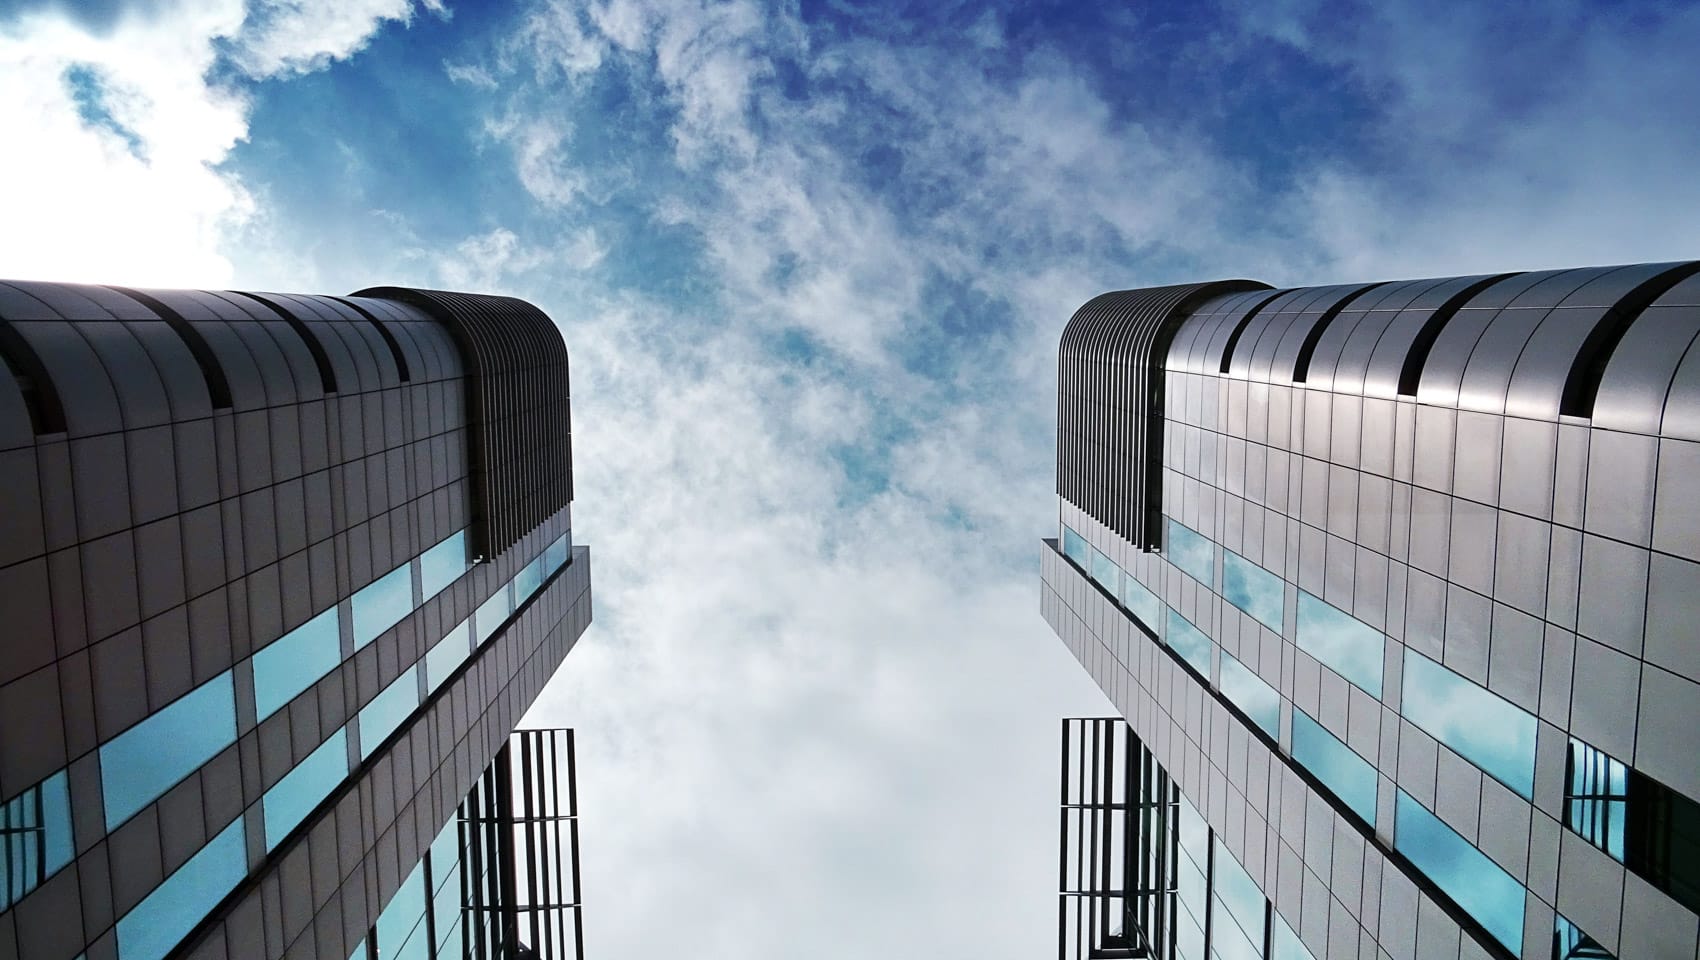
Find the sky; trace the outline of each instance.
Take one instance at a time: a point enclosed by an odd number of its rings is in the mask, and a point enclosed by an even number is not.
[[[1301,285],[1690,258],[1700,254],[1700,5],[1671,3],[1241,0],[1127,4],[689,0],[95,0],[0,0],[0,277],[341,294],[384,283],[520,295],[555,318],[571,351],[577,540],[592,547],[596,619],[527,719],[579,730],[586,944],[593,958],[651,957],[658,935],[708,958],[1041,956],[1055,943],[1058,720],[1111,709],[1038,615],[1038,549],[1057,527],[1052,486],[1056,339],[1075,306],[1107,289],[1235,277]]]

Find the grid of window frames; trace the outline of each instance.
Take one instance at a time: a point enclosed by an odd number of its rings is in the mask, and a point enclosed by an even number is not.
[[[369,756],[420,705],[420,667],[429,697],[471,656],[475,624],[480,645],[568,559],[571,534],[562,534],[493,594],[474,616],[452,628],[426,655],[361,710],[358,721],[338,728],[261,798],[265,850],[271,851],[350,775],[346,745],[350,725],[357,728],[363,758]],[[233,667],[150,715],[98,748],[107,831],[111,832],[237,740]],[[118,921],[117,944],[119,960],[159,960],[248,874],[244,820],[239,816]],[[8,908],[70,862],[72,841],[67,772],[62,770],[0,805],[0,911]],[[340,614],[334,606],[255,652],[252,659],[257,720],[268,717],[340,664]],[[350,601],[357,650],[414,610],[412,587],[414,565],[419,567],[423,601],[432,598],[467,570],[464,532],[455,534],[357,592]]]
[[[1565,824],[1691,909],[1700,911],[1700,805],[1579,741],[1571,741]],[[1401,683],[1401,715],[1525,798],[1532,797],[1536,720],[1528,712],[1432,660],[1407,649]],[[1512,953],[1521,951],[1524,886],[1402,790],[1395,801],[1395,848]],[[1294,644],[1380,700],[1386,638],[1381,631],[1299,589]],[[1163,643],[1207,681],[1214,641],[1064,524],[1064,555],[1113,596],[1148,631],[1163,619]],[[1377,783],[1374,766],[1301,710],[1294,709],[1291,757],[1360,820],[1374,827]],[[1280,634],[1286,610],[1284,580],[1224,548],[1221,597]],[[1223,652],[1216,690],[1266,733],[1278,728],[1279,694],[1233,657]],[[1170,562],[1210,587],[1216,544],[1170,518],[1167,525]],[[1574,957],[1593,957],[1597,945],[1578,930]]]

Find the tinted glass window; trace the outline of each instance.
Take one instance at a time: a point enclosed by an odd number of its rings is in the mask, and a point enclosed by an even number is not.
[[[1168,558],[1176,566],[1206,586],[1214,587],[1214,543],[1187,527],[1169,518],[1167,522],[1168,534]]]
[[[254,654],[252,660],[257,716],[263,720],[296,697],[340,663],[341,653],[338,610],[334,606]]]
[[[1700,913],[1700,804],[1579,740],[1572,738],[1569,748],[1564,815],[1565,825],[1691,910]]]
[[[352,622],[355,649],[360,649],[412,611],[414,607],[411,580],[411,564],[403,564],[355,593],[352,599]]]
[[[262,801],[265,838],[268,851],[274,848],[321,802],[346,778],[348,771],[346,728],[338,728],[330,737],[265,793]]]
[[[1381,695],[1384,635],[1367,624],[1300,590],[1296,630],[1298,646],[1348,680],[1378,699]]]
[[[1373,826],[1376,820],[1377,776],[1373,766],[1302,711],[1293,709],[1292,757],[1320,781],[1358,816]]]
[[[1513,704],[1415,652],[1407,651],[1404,662],[1401,707],[1404,716],[1453,750],[1528,799],[1532,796],[1536,732],[1536,719]]]
[[[510,582],[498,588],[494,594],[478,607],[475,618],[479,645],[485,642],[513,611],[510,601]]]
[[[1396,800],[1395,848],[1515,955],[1521,954],[1525,895],[1524,887],[1485,855],[1401,790]]]
[[[1211,675],[1211,640],[1176,611],[1171,608],[1168,613],[1165,643],[1202,676],[1208,679]]]
[[[1242,663],[1224,651],[1221,657],[1219,690],[1272,739],[1279,740],[1280,697],[1276,690]]]
[[[1262,957],[1265,906],[1266,900],[1261,890],[1220,841],[1216,839],[1212,884],[1218,910],[1212,936],[1213,954],[1225,960],[1257,959]]]
[[[548,546],[544,554],[544,562],[546,571],[551,574],[567,563],[570,547],[570,530]]]
[[[247,874],[246,843],[242,818],[238,817],[119,921],[117,925],[117,944],[119,960],[162,960]]]
[[[39,881],[55,874],[70,861],[73,848],[66,771],[60,771],[0,806],[0,910],[4,910],[35,888]]]
[[[1179,852],[1176,867],[1177,888],[1176,955],[1179,960],[1206,960],[1204,949],[1204,928],[1207,916],[1208,886],[1207,878],[1209,831],[1202,818],[1183,795],[1179,802],[1178,816]]]
[[[1163,604],[1150,590],[1129,574],[1122,579],[1122,604],[1152,633],[1156,633],[1160,627],[1163,614]]]
[[[153,714],[99,749],[107,827],[110,832],[237,739],[232,672],[227,671]]]
[[[386,959],[398,956],[402,946],[408,942],[415,928],[421,925],[425,910],[426,896],[422,862],[414,868],[382,911],[376,925],[375,932],[380,957]]]
[[[457,579],[469,568],[464,530],[452,535],[423,553],[420,558],[421,568],[422,598],[430,599]]]
[[[425,660],[426,677],[429,690],[435,691],[468,657],[471,647],[471,617],[456,626],[428,651]]]
[[[1272,960],[1316,960],[1280,914],[1276,913],[1273,918],[1273,934],[1271,948]]]
[[[541,585],[544,576],[542,555],[540,555],[522,568],[514,578],[514,594],[516,607],[528,599]]]
[[[361,756],[366,758],[393,733],[418,705],[417,663],[402,674],[363,708],[358,715]]]
[[[1561,914],[1555,914],[1555,945],[1554,954],[1555,960],[1615,960],[1615,956],[1582,931]]]
[[[1090,573],[1093,580],[1103,587],[1115,597],[1119,594],[1121,570],[1108,556],[1093,548],[1090,551],[1091,564]]]
[[[1266,626],[1278,633],[1282,631],[1284,614],[1284,582],[1274,574],[1230,551],[1224,551],[1222,596]]]
[[[1066,525],[1063,528],[1063,554],[1083,569],[1087,568],[1089,563],[1088,548],[1084,538]]]

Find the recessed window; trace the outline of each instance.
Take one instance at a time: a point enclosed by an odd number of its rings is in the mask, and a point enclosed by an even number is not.
[[[1400,712],[1414,724],[1526,798],[1532,798],[1537,724],[1533,716],[1506,700],[1413,651],[1406,650]]]
[[[354,647],[357,651],[414,610],[411,563],[405,563],[356,592],[351,600]]]
[[[1211,675],[1211,656],[1212,640],[1172,608],[1168,612],[1167,628],[1164,642],[1207,681]]]
[[[243,819],[239,816],[120,920],[117,925],[118,960],[161,960],[247,875],[247,853]]]
[[[1555,914],[1554,933],[1554,960],[1615,960],[1615,956],[1577,927],[1561,914]]]
[[[414,664],[361,709],[358,716],[361,754],[362,758],[369,757],[401,724],[418,705],[419,699],[417,675],[418,665]]]
[[[1222,596],[1237,607],[1252,616],[1265,626],[1278,633],[1283,630],[1285,585],[1281,578],[1231,551],[1224,551]]]
[[[380,958],[428,957],[430,952],[424,919],[427,898],[424,879],[424,864],[422,860],[411,872],[382,911],[375,927],[376,944]]]
[[[1280,697],[1276,690],[1241,662],[1224,651],[1221,660],[1219,689],[1225,696],[1272,739],[1279,740]]]
[[[1143,584],[1129,573],[1122,580],[1121,602],[1147,629],[1154,633],[1159,629],[1162,621],[1164,607],[1160,600]]]
[[[1568,755],[1564,815],[1566,826],[1692,911],[1700,912],[1700,804],[1582,741],[1571,738]]]
[[[1363,821],[1373,826],[1376,820],[1377,790],[1376,768],[1301,710],[1293,709],[1292,754],[1294,760],[1311,773]]]
[[[1087,569],[1089,563],[1088,548],[1084,538],[1068,526],[1063,525],[1063,550],[1065,557],[1071,560],[1082,569]]]
[[[469,617],[455,626],[428,651],[425,660],[426,678],[428,689],[435,691],[469,656],[471,649],[471,618]]]
[[[1297,645],[1352,683],[1379,699],[1381,695],[1385,637],[1381,632],[1304,591],[1299,591],[1296,632]]]
[[[420,557],[421,569],[422,597],[428,600],[452,583],[469,569],[465,532],[460,530],[424,552]]]
[[[561,536],[547,547],[544,554],[545,567],[550,574],[559,569],[568,562],[571,547],[570,531]]]
[[[66,771],[62,770],[0,805],[0,911],[4,911],[70,862],[73,846]]]
[[[1214,842],[1214,871],[1212,883],[1216,907],[1211,939],[1212,953],[1219,960],[1261,960],[1263,955],[1264,925],[1267,901],[1261,890],[1222,842],[1217,838]]]
[[[1167,553],[1170,560],[1174,565],[1208,587],[1214,587],[1214,543],[1173,519],[1168,519]]]
[[[109,833],[236,740],[235,700],[232,672],[227,671],[156,712],[99,748],[106,822]]]
[[[348,765],[346,728],[338,728],[332,735],[265,793],[262,801],[265,838],[268,851],[273,849],[321,802],[348,776]]]
[[[252,662],[257,718],[263,721],[341,663],[340,622],[337,609],[332,607],[255,653]]]
[[[1521,954],[1526,889],[1488,857],[1403,791],[1398,791],[1396,805],[1395,848],[1514,955]]]
[[[524,566],[514,577],[514,595],[516,608],[532,596],[540,587],[544,578],[543,556],[541,554]]]
[[[474,622],[476,627],[479,646],[483,644],[512,612],[510,583],[504,584],[477,609]]]

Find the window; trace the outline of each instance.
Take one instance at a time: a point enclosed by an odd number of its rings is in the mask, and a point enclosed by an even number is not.
[[[1145,628],[1155,634],[1162,620],[1163,605],[1157,597],[1130,573],[1123,578],[1121,599],[1123,604]]]
[[[1273,911],[1273,932],[1271,948],[1272,960],[1316,960],[1313,956],[1279,913]]]
[[[1490,859],[1403,791],[1397,793],[1394,847],[1514,955],[1521,954],[1525,896],[1525,888]]]
[[[1561,914],[1555,914],[1554,935],[1554,960],[1615,960],[1615,956],[1582,931]]]
[[[1211,935],[1211,956],[1226,960],[1259,960],[1263,957],[1264,923],[1267,902],[1260,888],[1219,840],[1213,840],[1214,850],[1212,885],[1215,909]]]
[[[341,663],[340,624],[337,608],[333,607],[310,620],[255,653],[252,660],[257,718],[263,721]]]
[[[1177,567],[1208,587],[1214,587],[1214,544],[1204,537],[1170,518],[1167,522],[1168,534],[1168,553],[1170,561]]]
[[[434,691],[467,659],[471,648],[471,618],[469,617],[454,627],[426,653],[425,666],[428,689]]]
[[[1224,550],[1222,596],[1237,607],[1278,633],[1283,630],[1285,585],[1281,578],[1231,551]]]
[[[1377,793],[1378,779],[1373,766],[1302,711],[1294,708],[1291,757],[1320,781],[1363,821],[1373,826],[1376,820]]]
[[[420,557],[421,569],[422,598],[428,600],[459,578],[469,567],[464,530],[450,536],[424,552]]]
[[[151,715],[99,748],[107,828],[110,832],[236,740],[236,727],[233,676],[229,670]]]
[[[543,557],[539,556],[524,566],[514,578],[514,601],[516,607],[531,597],[540,587],[544,578]]]
[[[362,648],[413,610],[411,563],[407,563],[396,568],[355,593],[352,599],[353,633],[355,650]]]
[[[73,847],[66,772],[62,770],[0,805],[0,911],[4,911],[70,862]]]
[[[420,861],[406,878],[380,914],[375,929],[375,934],[380,960],[390,960],[419,953],[428,957],[429,949],[424,949],[427,939],[423,920],[426,906],[426,894],[424,878],[424,862]]]
[[[1238,660],[1224,651],[1221,656],[1219,690],[1273,740],[1279,740],[1280,697],[1276,690]]]
[[[1083,570],[1088,567],[1089,561],[1087,552],[1088,548],[1084,539],[1070,527],[1063,525],[1063,554]]]
[[[1579,740],[1571,738],[1568,754],[1564,814],[1564,825],[1694,912],[1700,912],[1700,804]]]
[[[1169,608],[1165,643],[1206,680],[1211,676],[1211,640],[1176,611]]]
[[[246,841],[242,818],[238,817],[119,921],[117,925],[118,957],[122,960],[162,960],[247,874]]]
[[[460,822],[458,817],[452,817],[430,846],[431,881],[438,887],[433,894],[432,910],[436,925],[438,954],[446,956],[450,954],[445,945],[453,938],[458,938],[463,892],[460,876],[461,865]]]
[[[1106,555],[1094,548],[1090,548],[1090,574],[1092,579],[1114,596],[1119,595],[1121,574],[1120,567]]]
[[[1209,828],[1200,815],[1183,794],[1178,802],[1177,831],[1179,837],[1177,865],[1176,955],[1177,960],[1206,960],[1204,930],[1207,914]]]
[[[418,663],[404,672],[360,710],[358,716],[361,758],[369,757],[378,746],[394,732],[419,703],[417,672]]]
[[[332,735],[265,793],[262,802],[266,846],[268,851],[273,849],[338,785],[348,776],[348,765],[346,728],[338,728]]]
[[[475,621],[479,646],[483,644],[512,612],[510,596],[511,582],[499,587],[476,611]]]
[[[1381,695],[1385,634],[1303,591],[1299,591],[1296,644],[1352,683],[1379,699]]]
[[[544,562],[545,570],[551,574],[562,567],[568,562],[570,551],[570,530],[548,546],[544,553]]]
[[[1410,721],[1524,797],[1531,799],[1535,757],[1536,721],[1531,715],[1500,697],[1415,652],[1407,650],[1403,669],[1402,712]]]

